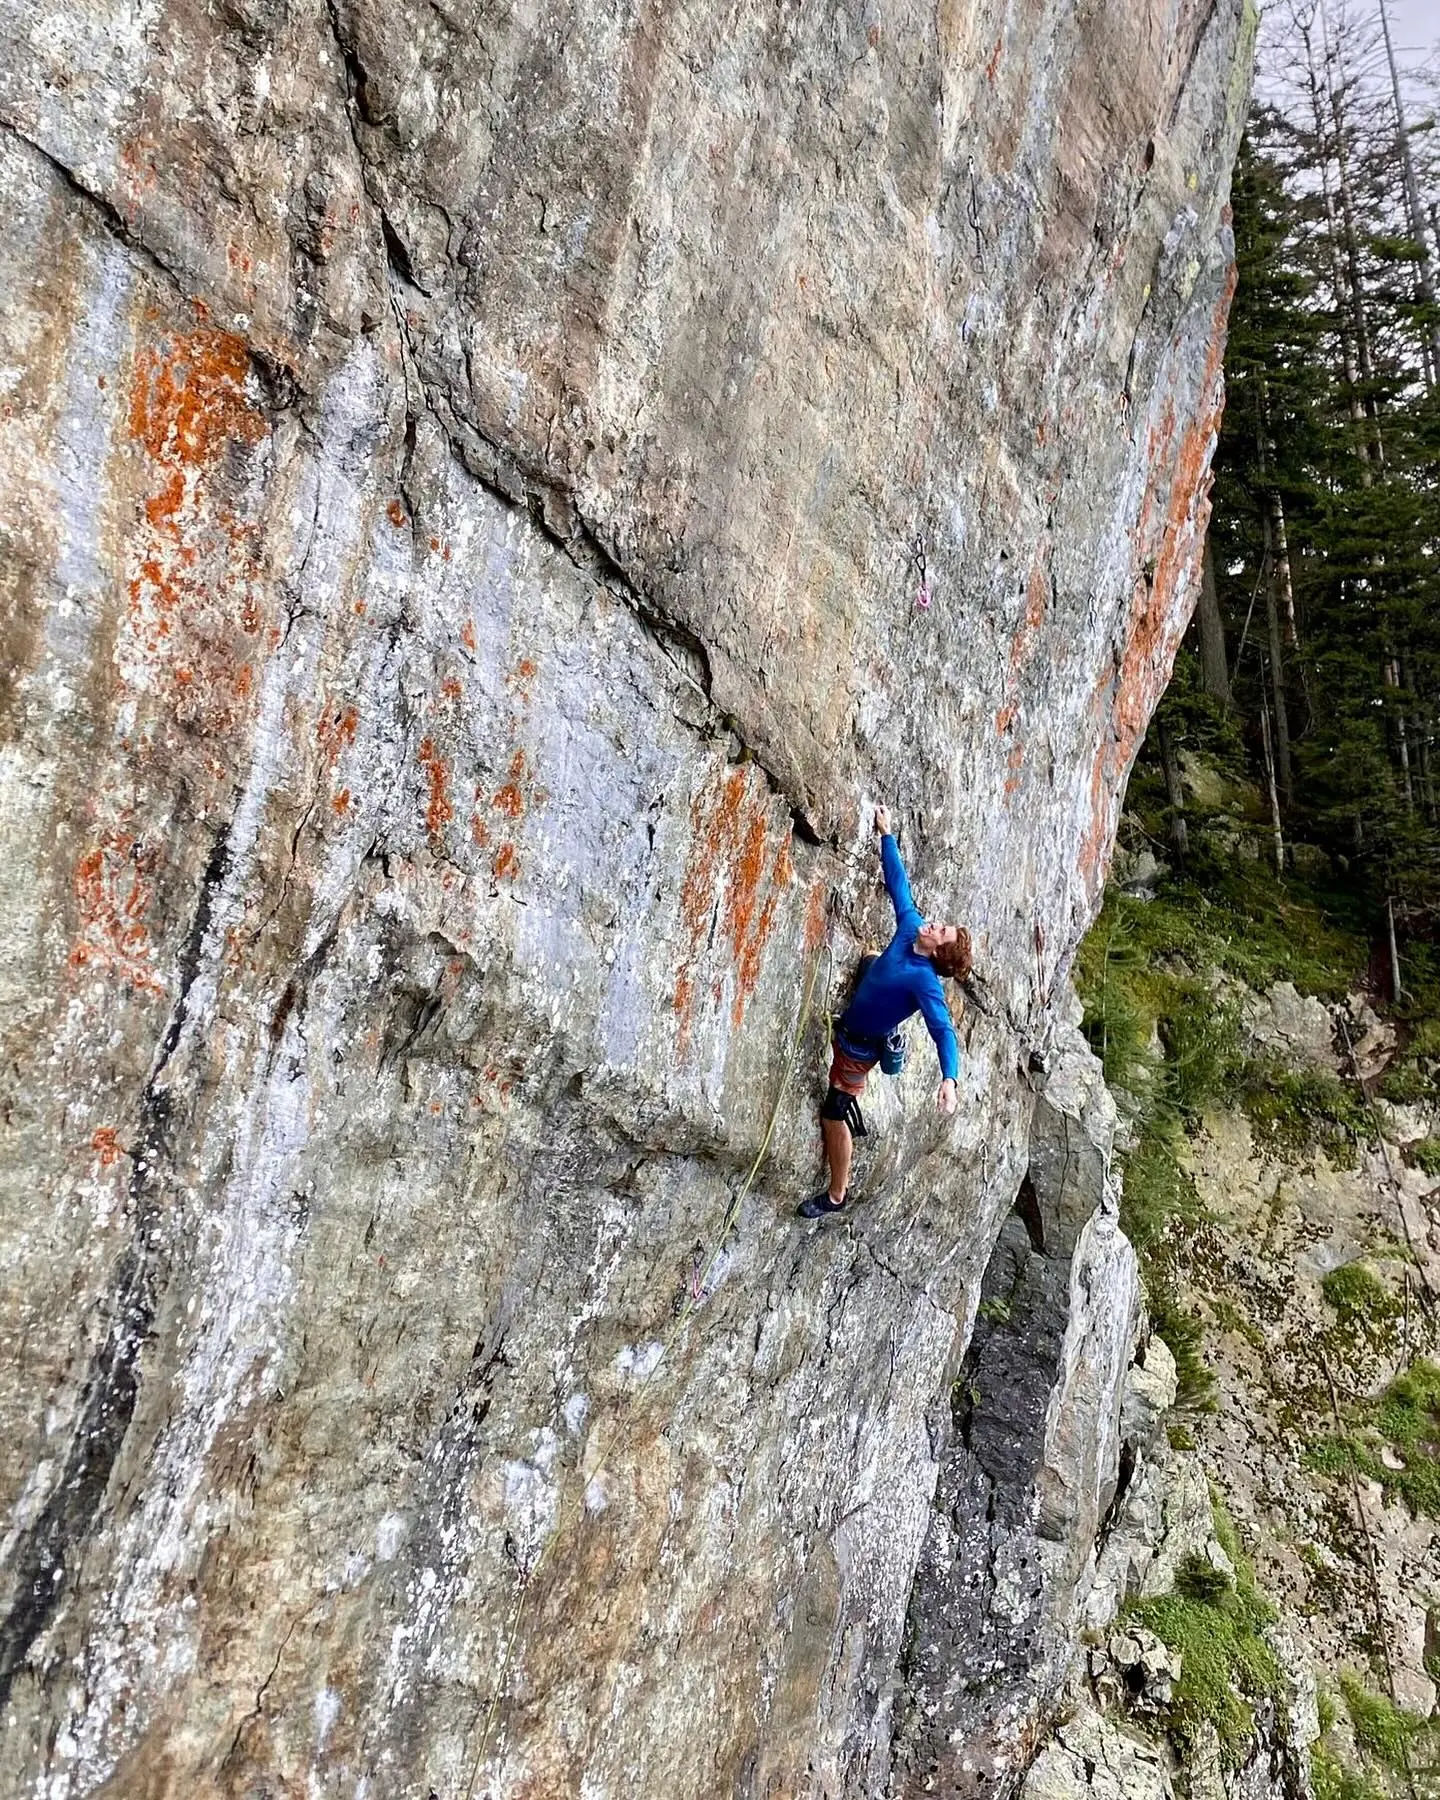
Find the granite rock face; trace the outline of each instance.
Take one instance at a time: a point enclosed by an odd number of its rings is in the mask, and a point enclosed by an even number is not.
[[[4,1001],[0,1790],[29,1795],[851,1795],[914,1791],[904,1640],[981,1284],[1025,1176],[1044,1192],[1063,1095],[1031,1148],[1035,1069],[1055,1048],[1070,955],[1097,902],[1125,776],[1188,614],[1203,536],[1231,271],[1225,196],[1247,88],[1250,21],[1239,0],[745,8],[250,0],[0,5],[0,189],[4,196],[0,955]],[[815,1177],[824,1023],[860,946],[887,930],[867,827],[877,797],[893,802],[922,905],[970,924],[978,953],[958,1117],[936,1117],[928,1046],[875,1099],[853,1216],[813,1233],[789,1217]],[[1105,1206],[1047,1266],[1014,1504],[1052,1545],[1059,1619],[1113,1474],[1134,1288]],[[1091,1317],[1077,1270],[1108,1271],[1119,1312]],[[946,1749],[987,1721],[960,1707]]]

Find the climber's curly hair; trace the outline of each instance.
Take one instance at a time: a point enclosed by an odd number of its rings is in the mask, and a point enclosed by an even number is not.
[[[936,973],[943,977],[964,982],[969,976],[973,967],[970,934],[964,927],[958,927],[955,942],[941,945],[935,950],[932,960]]]

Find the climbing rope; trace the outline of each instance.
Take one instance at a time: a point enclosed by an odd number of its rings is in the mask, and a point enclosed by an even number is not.
[[[743,1179],[726,1208],[701,1275],[692,1270],[683,1301],[643,1379],[618,1418],[595,1463],[568,1508],[562,1512],[534,1563],[522,1573],[512,1618],[508,1627],[500,1674],[487,1711],[479,1749],[464,1791],[464,1800],[471,1800],[476,1779],[485,1760],[500,1703],[508,1686],[527,1596],[553,1547],[583,1508],[585,1494],[628,1440],[647,1391],[682,1330],[706,1296],[709,1280],[765,1160],[810,1018],[812,1002],[822,961],[828,961],[833,979],[833,953],[827,930],[826,940],[815,956],[780,1082],[761,1143]]]
[[[1401,1709],[1391,1654],[1373,1536],[1363,1502],[1354,1447],[1342,1421],[1335,1382],[1328,1358],[1322,1345],[1320,1349],[1320,1361],[1327,1381],[1331,1410],[1337,1435],[1346,1448],[1353,1505],[1366,1550],[1374,1623],[1384,1668],[1386,1684],[1392,1705]],[[1399,1747],[1409,1800],[1419,1800],[1407,1744],[1402,1735]]]
[[[1327,1354],[1321,1347],[1320,1358],[1329,1391],[1330,1407],[1338,1439],[1345,1445],[1353,1507],[1365,1547],[1374,1622],[1390,1699],[1397,1708],[1401,1706],[1390,1649],[1373,1534],[1364,1506],[1354,1446],[1342,1420],[1336,1385]],[[1352,1074],[1366,1102],[1409,1253],[1414,1266],[1425,1311],[1433,1320],[1436,1298],[1414,1244],[1404,1209],[1403,1195],[1391,1161],[1379,1114],[1361,1071],[1343,1011],[1335,1009]],[[1408,1746],[1402,1738],[1400,1745],[1402,1768],[1409,1800],[1417,1800],[1417,1789]],[[1406,1361],[1409,1355],[1409,1327],[1410,1269],[1405,1270],[1404,1338]]]

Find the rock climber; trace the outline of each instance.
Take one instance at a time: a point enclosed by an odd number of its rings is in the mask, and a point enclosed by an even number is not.
[[[828,1091],[821,1110],[822,1135],[829,1172],[829,1187],[798,1207],[798,1216],[814,1219],[844,1208],[855,1135],[866,1134],[859,1103],[869,1071],[880,1061],[899,1026],[916,1011],[921,1011],[936,1048],[942,1075],[936,1103],[941,1114],[953,1114],[957,1103],[958,1043],[940,977],[964,981],[971,971],[970,937],[964,928],[923,919],[915,903],[892,831],[889,810],[883,806],[876,809],[875,828],[881,837],[881,860],[885,884],[896,913],[897,929],[885,950],[865,965],[851,1001],[835,1027]]]

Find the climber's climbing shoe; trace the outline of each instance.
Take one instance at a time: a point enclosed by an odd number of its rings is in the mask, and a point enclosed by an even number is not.
[[[834,1201],[827,1192],[822,1192],[802,1203],[797,1210],[797,1216],[806,1219],[814,1219],[842,1211],[844,1206],[844,1201]]]

